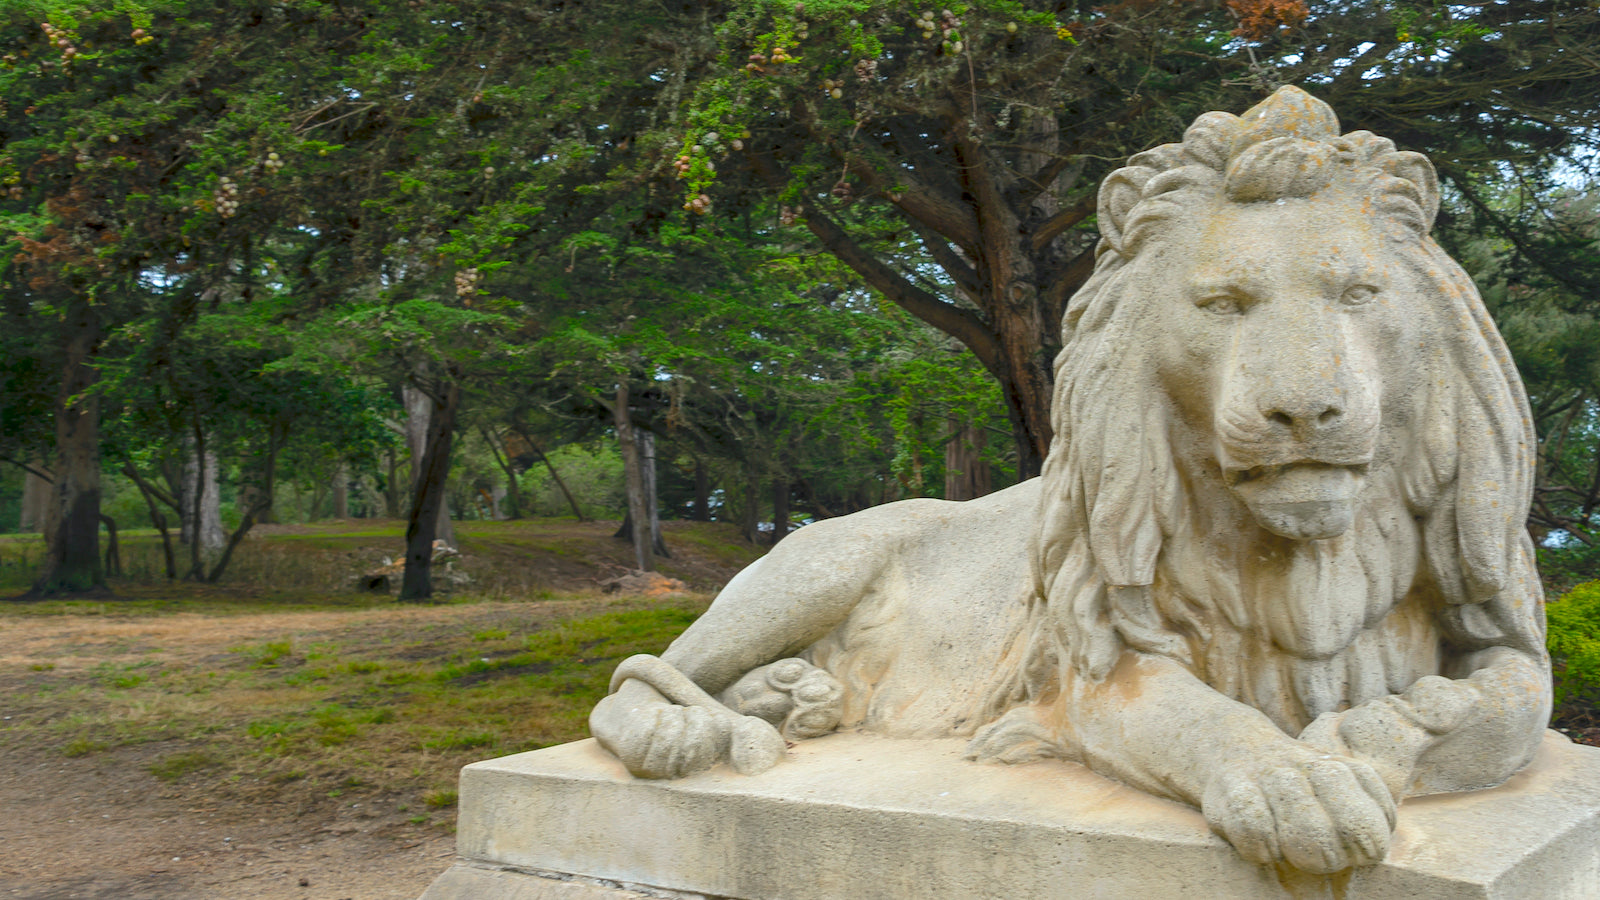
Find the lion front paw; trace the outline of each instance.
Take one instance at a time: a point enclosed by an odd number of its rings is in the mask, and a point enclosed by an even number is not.
[[[701,707],[654,703],[624,709],[616,694],[603,698],[590,715],[591,732],[602,746],[614,755],[637,777],[659,779],[679,778],[710,768],[729,754],[731,719]]]
[[[1202,810],[1211,827],[1249,860],[1263,864],[1285,862],[1308,873],[1329,874],[1352,867],[1376,864],[1387,854],[1396,814],[1395,802],[1380,778],[1369,765],[1351,758],[1319,753],[1306,747],[1275,762],[1254,762],[1225,770],[1213,778],[1204,793]]]
[[[788,658],[754,669],[722,693],[718,700],[741,715],[757,717],[778,727],[784,737],[790,740],[801,740],[829,733],[837,727],[842,716],[844,692],[842,685],[828,672],[799,658]]]

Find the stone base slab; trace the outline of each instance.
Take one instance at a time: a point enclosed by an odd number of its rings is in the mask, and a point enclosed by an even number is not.
[[[797,744],[777,767],[757,777],[741,776],[724,767],[674,782],[636,780],[591,740],[473,764],[461,773],[458,864],[429,887],[422,900],[623,900],[643,897],[766,900],[907,900],[911,898],[1241,898],[1245,900],[1406,898],[1413,900],[1600,898],[1600,749],[1576,746],[1552,731],[1529,768],[1498,789],[1411,799],[1403,804],[1389,858],[1380,865],[1325,878],[1248,864],[1209,830],[1198,812],[1107,780],[1078,765],[1049,761],[1013,766],[980,765],[963,760],[961,740],[901,741],[864,734],[838,734]]]

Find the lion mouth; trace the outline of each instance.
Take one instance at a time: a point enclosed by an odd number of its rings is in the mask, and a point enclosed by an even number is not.
[[[1295,540],[1322,540],[1342,535],[1353,522],[1356,503],[1365,480],[1368,464],[1343,465],[1317,461],[1300,461],[1291,463],[1224,470],[1224,481],[1244,503],[1261,526],[1271,532]]]
[[[1274,480],[1290,470],[1304,468],[1341,469],[1347,470],[1358,476],[1365,476],[1369,467],[1367,463],[1346,464],[1306,460],[1299,460],[1294,462],[1246,467],[1229,467],[1223,469],[1223,478],[1228,487],[1234,488],[1247,483],[1263,479]]]

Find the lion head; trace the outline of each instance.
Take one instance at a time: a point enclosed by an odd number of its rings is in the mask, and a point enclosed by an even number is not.
[[[1438,183],[1428,160],[1363,130],[1341,135],[1332,109],[1298,89],[1286,87],[1242,116],[1208,112],[1189,128],[1182,141],[1137,154],[1101,186],[1097,270],[1067,310],[1053,402],[1054,443],[1046,461],[1035,551],[1036,611],[1010,699],[1047,692],[1052,671],[1102,679],[1126,646],[1179,658],[1224,692],[1251,701],[1251,685],[1282,678],[1300,705],[1271,715],[1286,727],[1419,676],[1340,656],[1383,627],[1412,637],[1380,636],[1357,648],[1364,659],[1385,654],[1384,640],[1439,641],[1397,608],[1482,603],[1531,571],[1522,518],[1531,498],[1530,419],[1519,379],[1470,279],[1428,236],[1438,204]],[[1279,673],[1221,672],[1204,648],[1220,648]],[[1404,647],[1424,668],[1437,663],[1437,649]],[[1286,661],[1252,656],[1256,643]]]

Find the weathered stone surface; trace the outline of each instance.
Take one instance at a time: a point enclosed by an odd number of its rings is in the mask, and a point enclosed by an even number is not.
[[[1408,797],[1498,785],[1528,762],[1541,741],[1551,702],[1540,585],[1524,523],[1531,495],[1533,434],[1521,383],[1470,279],[1428,236],[1438,204],[1438,182],[1428,160],[1363,130],[1342,134],[1333,111],[1301,90],[1287,87],[1242,115],[1204,114],[1175,142],[1139,154],[1103,182],[1097,218],[1102,236],[1095,273],[1067,309],[1051,419],[1057,432],[1041,478],[969,503],[911,500],[804,527],[740,575],[660,659],[629,660],[589,722],[596,739],[638,777],[681,778],[728,760],[744,773],[783,768],[783,738],[806,738],[839,726],[895,737],[967,739],[966,755],[980,761],[1074,760],[1146,793],[1188,803],[1247,860],[1325,874],[1378,865],[1395,844],[1395,804]],[[955,864],[986,872],[984,860],[957,856]]]
[[[1323,877],[1247,863],[1211,832],[1199,812],[1103,778],[1078,765],[1048,761],[1005,767],[967,763],[960,740],[912,741],[847,732],[797,745],[783,764],[752,778],[719,768],[675,781],[639,780],[589,740],[477,764],[463,770],[458,842],[464,863],[439,879],[424,900],[610,900],[646,896],[803,900],[1164,898],[1407,900],[1556,900],[1594,897],[1600,889],[1600,754],[1549,732],[1533,764],[1499,788],[1412,799],[1402,805],[1389,857],[1377,865]]]

